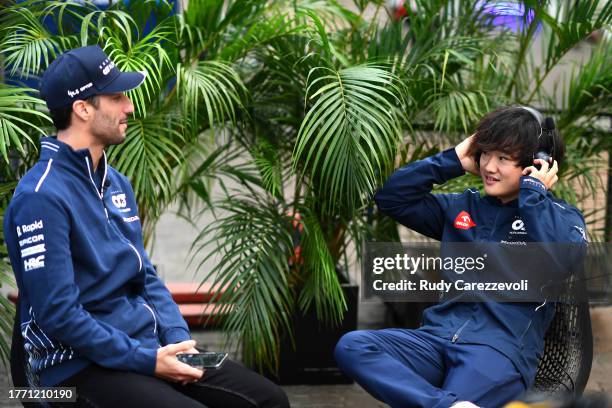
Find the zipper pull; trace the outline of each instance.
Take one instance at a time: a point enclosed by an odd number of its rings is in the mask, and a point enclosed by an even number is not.
[[[458,334],[454,334],[454,336],[452,338],[451,342],[454,343],[455,343],[459,336]]]

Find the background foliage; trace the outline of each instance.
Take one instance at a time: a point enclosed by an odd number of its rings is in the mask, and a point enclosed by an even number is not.
[[[486,2],[473,0],[414,0],[405,21],[389,19],[382,0],[327,1],[315,0],[189,0],[189,6],[177,15],[166,1],[144,0],[100,9],[91,3],[30,0],[23,2],[6,1],[0,13],[0,57],[7,81],[0,88],[0,216],[19,178],[36,159],[39,136],[52,132],[46,110],[36,91],[19,81],[35,81],[60,52],[83,45],[100,44],[122,70],[147,70],[145,85],[129,93],[137,109],[129,124],[126,143],[110,149],[111,163],[132,180],[147,238],[163,211],[178,200],[183,215],[193,220],[202,211],[213,211],[217,220],[205,228],[194,243],[194,251],[203,251],[220,260],[211,271],[202,271],[202,278],[227,287],[222,301],[229,316],[223,321],[231,339],[242,344],[246,363],[275,368],[279,336],[291,332],[290,317],[313,307],[320,318],[333,325],[342,318],[346,306],[341,290],[342,272],[365,240],[398,240],[396,224],[377,215],[370,197],[395,167],[430,155],[465,138],[482,115],[498,106],[517,103],[536,106],[554,116],[569,148],[556,194],[575,204],[601,191],[602,153],[612,149],[609,126],[601,117],[610,114],[611,46],[607,37],[591,47],[590,57],[566,70],[567,76],[554,87],[543,85],[565,61],[564,57],[597,30],[610,28],[612,2],[524,1],[527,11],[515,30],[496,24]],[[6,356],[12,310],[7,302],[1,300],[0,353]],[[467,175],[445,185],[442,189],[460,191],[468,185],[481,185],[477,179]],[[7,284],[11,275],[5,249],[0,245],[0,283]],[[587,215],[592,226],[603,215],[601,207]],[[219,185],[223,194],[212,196],[212,185]],[[590,230],[595,239],[601,231]]]

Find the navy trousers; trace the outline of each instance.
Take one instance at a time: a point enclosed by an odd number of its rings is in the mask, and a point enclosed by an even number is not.
[[[356,331],[345,334],[338,343],[335,349],[335,357],[342,371],[354,379],[365,389],[376,398],[394,407],[402,407],[447,408],[457,401],[467,400],[486,408],[500,407],[517,397],[526,390],[520,374],[507,357],[489,346],[472,344],[453,343],[449,340],[435,336],[422,330],[396,329],[383,329],[385,330]]]

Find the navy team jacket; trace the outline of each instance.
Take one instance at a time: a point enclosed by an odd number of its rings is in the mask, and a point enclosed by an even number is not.
[[[554,197],[538,179],[528,176],[521,177],[519,199],[503,204],[496,197],[486,196],[482,197],[476,189],[467,189],[463,193],[449,194],[431,194],[432,186],[465,174],[454,148],[422,160],[409,164],[393,173],[375,197],[379,210],[411,229],[442,242],[510,242],[518,239],[512,233],[512,224],[521,219],[525,234],[519,238],[529,242],[553,242],[586,243],[584,218],[579,210]],[[447,301],[428,308],[424,311],[421,329],[458,343],[486,344],[506,355],[515,365],[527,388],[532,385],[540,356],[543,350],[543,340],[545,332],[554,316],[554,304],[548,303],[543,306],[534,303],[460,302]]]
[[[156,274],[143,246],[141,227],[132,188],[127,178],[106,164],[105,154],[98,166],[99,179],[97,184],[89,149],[75,150],[54,138],[42,138],[40,159],[20,181],[5,215],[4,226],[5,238],[20,294],[21,329],[32,379],[44,386],[55,386],[92,362],[104,367],[154,375],[158,346],[190,339],[188,328],[170,294]]]

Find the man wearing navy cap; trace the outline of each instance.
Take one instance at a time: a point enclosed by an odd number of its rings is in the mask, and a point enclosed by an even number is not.
[[[40,160],[21,179],[5,215],[4,224],[5,238],[20,294],[19,311],[28,378],[30,385],[76,387],[78,404],[90,406],[203,407],[288,407],[289,403],[283,391],[270,381],[230,361],[217,370],[202,371],[178,361],[176,354],[183,352],[197,353],[188,328],[169,292],[157,276],[144,248],[137,207],[132,188],[127,178],[108,165],[104,148],[125,141],[128,117],[134,112],[133,104],[123,92],[136,88],[145,80],[145,73],[120,71],[99,46],[88,46],[69,51],[59,56],[48,68],[42,77],[41,96],[46,102],[58,133],[56,137],[42,137]]]

